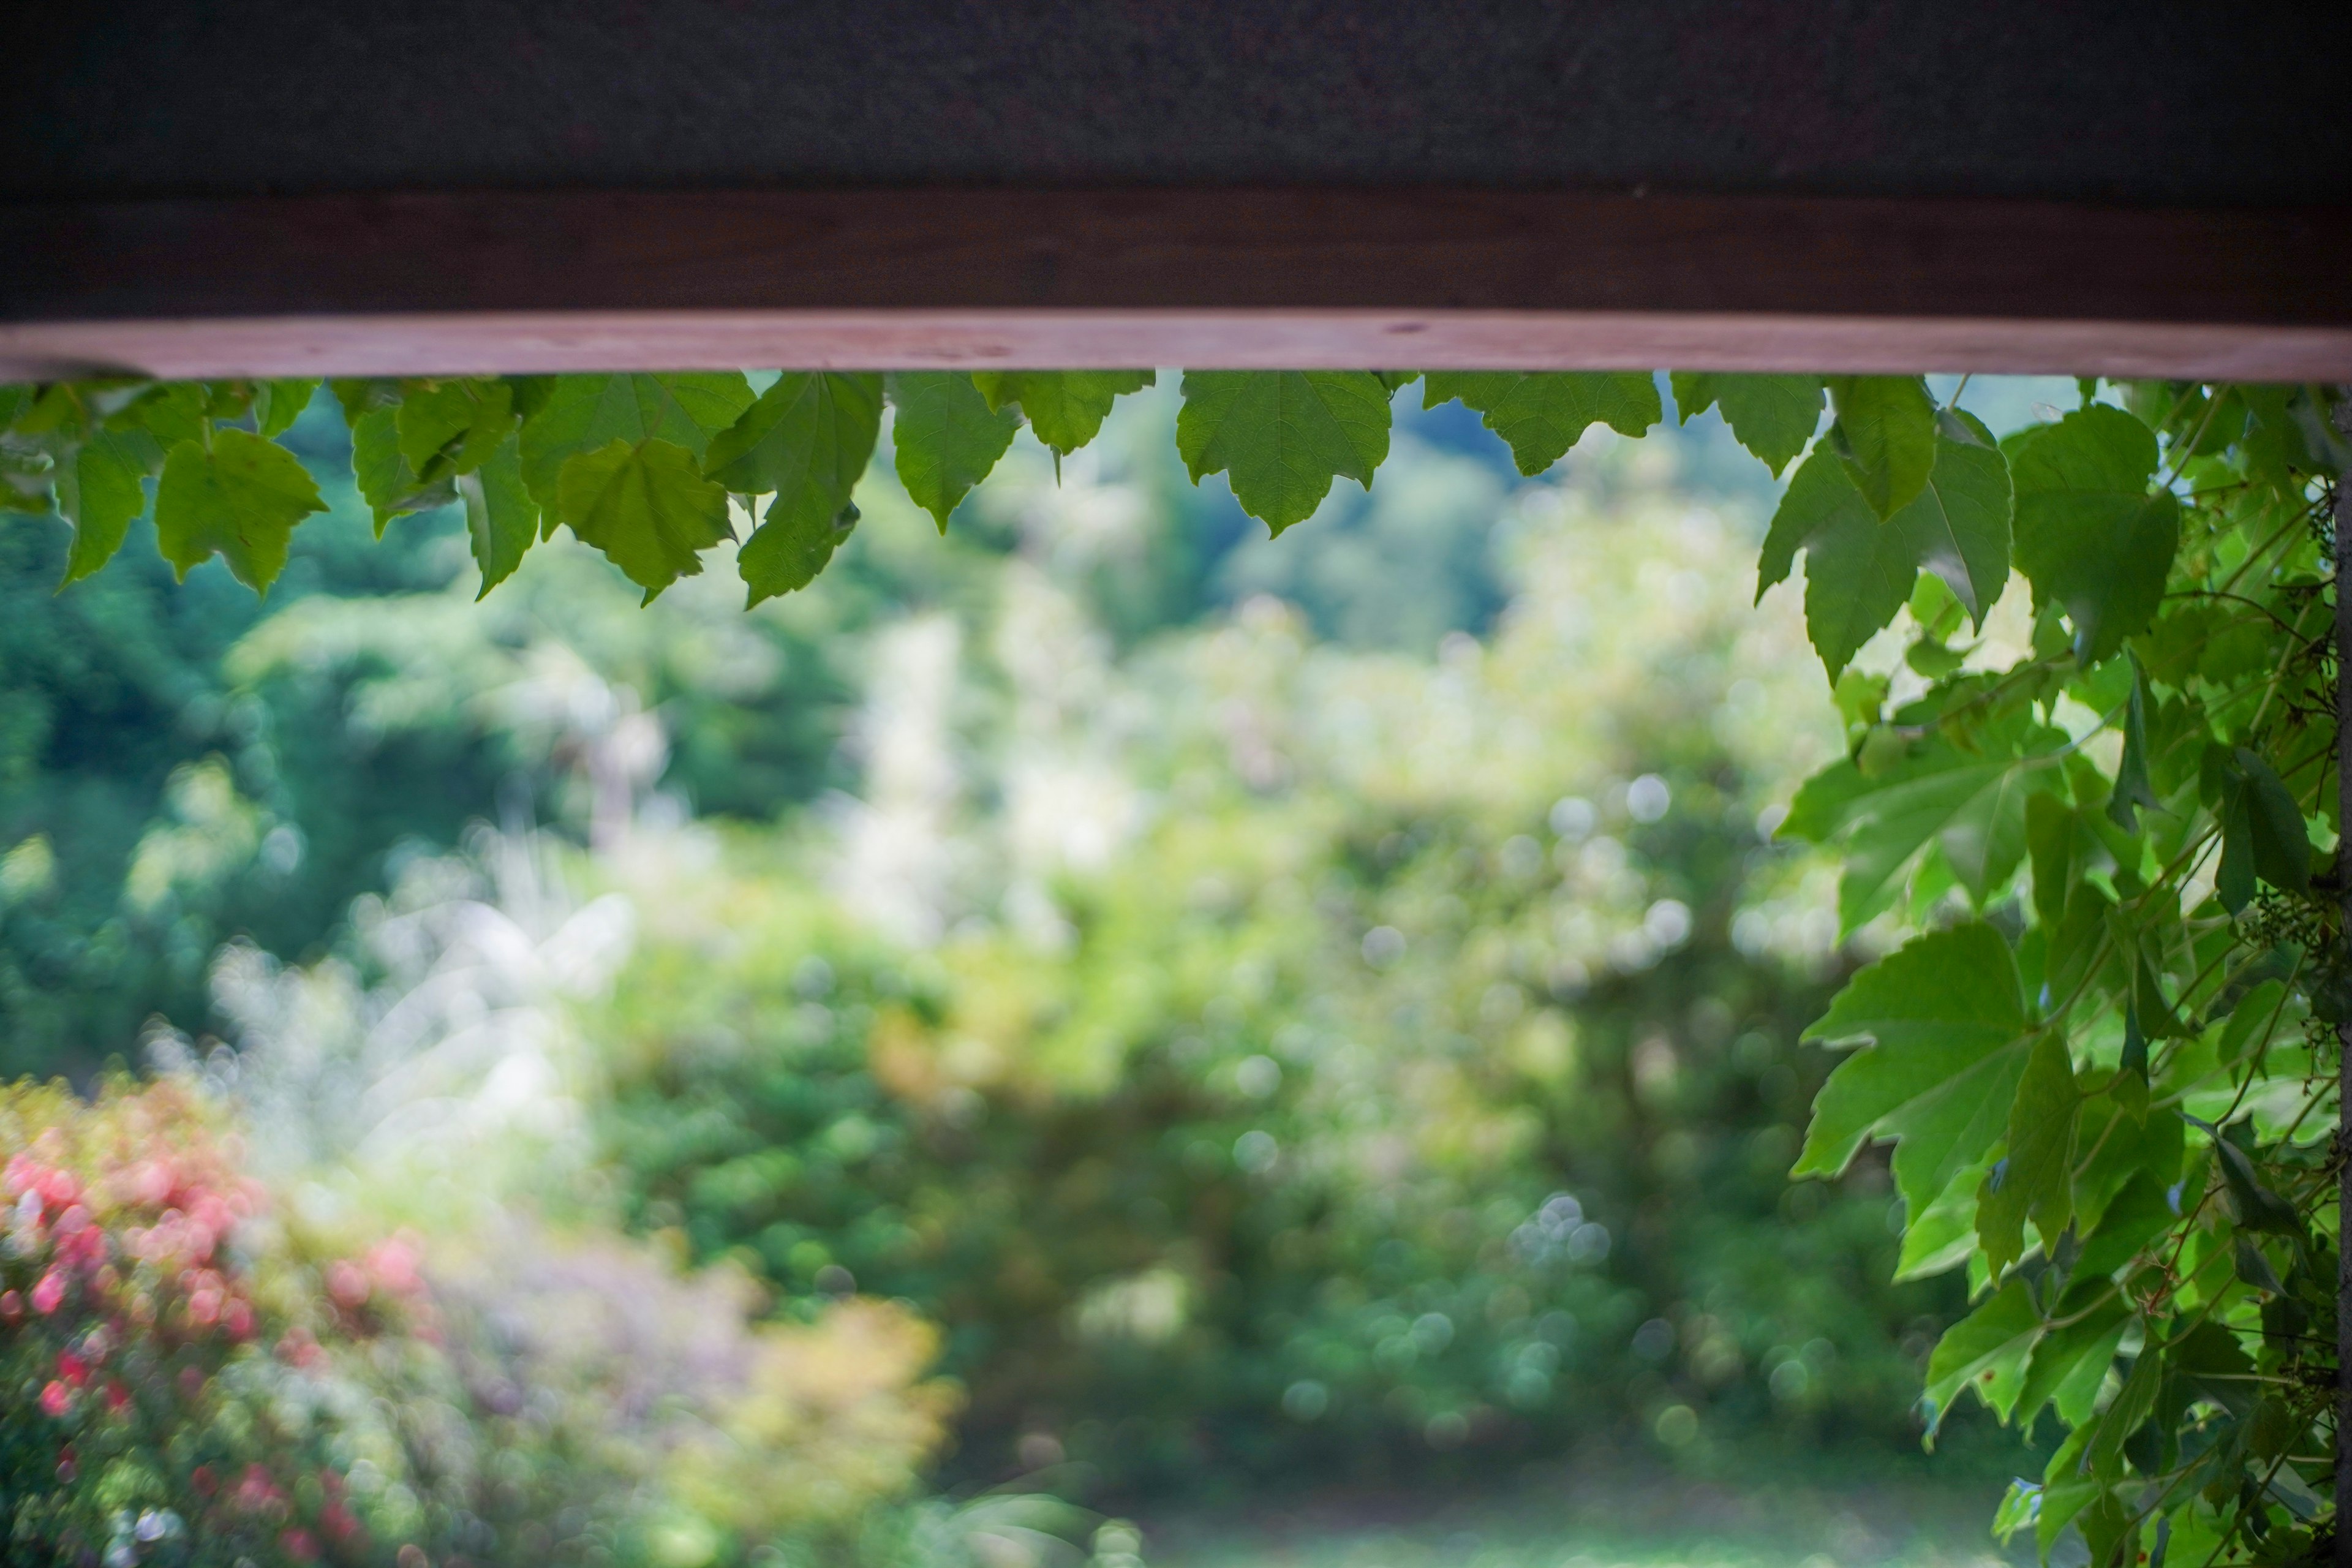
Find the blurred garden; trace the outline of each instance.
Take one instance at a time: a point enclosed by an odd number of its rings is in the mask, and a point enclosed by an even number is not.
[[[1772,837],[1796,786],[1846,743],[1792,584],[1754,599],[1753,553],[1780,489],[1710,415],[1634,443],[1597,426],[1549,473],[1524,479],[1475,414],[1401,394],[1386,468],[1276,540],[1178,460],[1171,379],[1120,402],[1098,441],[1060,460],[1025,433],[940,539],[882,458],[856,493],[861,521],[821,581],[745,613],[730,573],[688,577],[653,602],[587,549],[540,549],[481,602],[460,508],[372,520],[327,395],[291,430],[328,500],[265,600],[210,563],[177,584],[151,548],[58,593],[70,533],[58,518],[0,521],[0,1140],[8,1206],[0,1254],[0,1504],[21,1552],[68,1542],[90,1563],[736,1565],[1534,1564],[1990,1561],[1990,1502],[2035,1459],[1979,1409],[1954,1413],[1927,1468],[1915,1405],[1928,1350],[1967,1303],[1954,1247],[1908,1255],[1881,1149],[1834,1182],[1787,1180],[1829,1055],[1796,1038],[1884,935],[1841,941],[1832,858]],[[2025,595],[2010,595],[1986,635],[2027,643]],[[2046,387],[1978,384],[2023,419]]]

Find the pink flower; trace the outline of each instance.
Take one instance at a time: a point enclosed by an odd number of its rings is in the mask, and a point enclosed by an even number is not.
[[[365,1272],[356,1265],[347,1260],[339,1260],[330,1265],[326,1272],[327,1289],[337,1303],[348,1310],[354,1310],[365,1304],[371,1293],[372,1287]]]
[[[57,1371],[60,1378],[76,1389],[85,1385],[88,1374],[88,1365],[81,1358],[70,1352],[60,1352],[57,1359]]]
[[[66,1415],[71,1405],[71,1392],[62,1381],[52,1381],[44,1387],[39,1399],[40,1407],[45,1414],[54,1418],[61,1418]]]
[[[308,1531],[299,1527],[290,1527],[282,1532],[279,1541],[280,1547],[287,1556],[300,1562],[314,1561],[318,1554],[318,1546],[315,1539]]]
[[[57,1268],[51,1268],[36,1285],[31,1294],[32,1304],[37,1311],[45,1315],[54,1312],[63,1301],[66,1289],[66,1280],[63,1271]]]
[[[378,1244],[367,1254],[366,1262],[369,1270],[384,1289],[399,1295],[410,1294],[421,1287],[419,1249],[414,1239],[404,1234]]]

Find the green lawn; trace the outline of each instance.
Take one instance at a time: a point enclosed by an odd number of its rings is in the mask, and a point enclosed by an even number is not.
[[[2001,1549],[1987,1529],[2000,1488],[1928,1489],[1903,1482],[1850,1488],[1810,1482],[1717,1481],[1660,1476],[1583,1476],[1507,1500],[1486,1499],[1422,1510],[1376,1500],[1319,1500],[1298,1507],[1214,1519],[1172,1519],[1149,1529],[1152,1568],[1992,1568],[2031,1559]]]

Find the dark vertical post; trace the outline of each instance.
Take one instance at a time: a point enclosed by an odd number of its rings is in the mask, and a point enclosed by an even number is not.
[[[2352,1430],[2352,1145],[2346,1111],[2352,1104],[2352,1019],[2339,1025],[2338,1245],[2337,1352],[2335,1561],[2337,1568],[2352,1568],[2352,1464],[2347,1463],[2346,1433]],[[2352,944],[2352,472],[2338,475],[2334,521],[2337,679],[2339,847],[2336,860],[2337,894],[2344,919],[2340,941]],[[2334,418],[2338,429],[2352,437],[2352,384],[2340,388]]]

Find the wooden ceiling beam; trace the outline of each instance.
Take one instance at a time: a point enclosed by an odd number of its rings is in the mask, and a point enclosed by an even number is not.
[[[831,191],[491,192],[0,205],[0,375],[405,374],[754,365],[869,368],[1106,365],[1961,370],[2282,380],[2352,379],[2352,208],[2129,208],[2053,202],[1538,192],[1429,187],[1010,189],[918,187]]]

